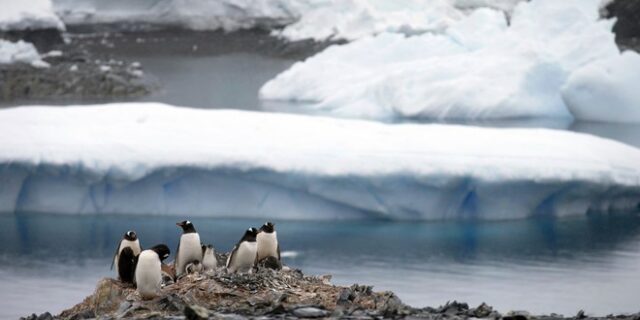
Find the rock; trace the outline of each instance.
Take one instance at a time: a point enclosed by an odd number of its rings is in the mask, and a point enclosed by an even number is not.
[[[602,15],[607,18],[616,18],[616,22],[614,25],[613,30],[616,35],[616,42],[623,47],[632,47],[637,50],[640,47],[636,46],[639,42],[640,38],[640,1],[634,0],[613,0],[604,9]]]
[[[275,257],[270,256],[266,258],[265,258],[258,263],[258,268],[266,268],[276,270],[280,270],[282,269],[282,265],[280,261]]]
[[[52,320],[54,319],[52,315],[48,312],[45,312],[37,317],[37,320]]]
[[[209,311],[205,308],[201,306],[196,305],[193,305],[185,307],[184,312],[186,319],[191,320],[201,320],[208,319],[209,317]]]
[[[477,308],[469,310],[468,315],[473,317],[480,318],[486,318],[490,316],[493,311],[492,307],[483,302],[483,303],[478,306]]]
[[[318,318],[327,316],[330,313],[325,310],[313,307],[301,307],[303,308],[298,308],[294,310],[293,311],[293,315],[294,315],[301,318]]]

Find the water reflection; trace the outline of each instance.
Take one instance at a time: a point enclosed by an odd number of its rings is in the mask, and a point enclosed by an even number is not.
[[[636,311],[635,290],[640,283],[636,275],[640,260],[640,220],[638,216],[595,215],[587,217],[560,220],[549,218],[502,222],[391,223],[374,221],[329,223],[317,222],[276,221],[283,250],[298,253],[285,258],[286,263],[312,273],[331,273],[338,284],[365,283],[396,291],[405,301],[414,305],[437,305],[452,299],[464,300],[474,304],[485,301],[505,311],[509,309],[528,309],[535,312],[562,312],[570,314],[582,309],[599,314]],[[11,316],[46,310],[59,311],[90,293],[98,278],[109,275],[109,260],[122,233],[131,228],[138,230],[143,247],[165,242],[172,248],[176,248],[179,231],[174,223],[182,217],[100,216],[78,216],[18,214],[0,216],[0,281],[4,284],[0,292],[0,310],[14,310]],[[223,220],[193,218],[203,241],[213,243],[218,250],[229,250],[249,225],[260,225],[264,221],[250,220]],[[13,308],[3,308],[2,303],[42,298],[37,289],[43,282],[48,288],[47,294],[55,292],[56,298],[33,309],[34,303],[19,304]],[[601,288],[591,293],[584,290],[590,287]]]

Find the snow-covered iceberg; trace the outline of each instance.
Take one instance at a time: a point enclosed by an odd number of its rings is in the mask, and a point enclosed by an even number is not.
[[[42,60],[40,55],[33,44],[23,41],[13,42],[0,39],[0,64],[26,63],[36,67],[48,67],[48,63]]]
[[[450,125],[385,124],[365,121],[239,111],[186,109],[159,104],[115,104],[98,106],[66,107],[25,107],[0,110],[0,212],[113,213],[164,214],[196,216],[259,217],[302,219],[345,219],[368,218],[428,220],[465,218],[470,219],[510,219],[541,215],[559,216],[595,212],[634,211],[640,203],[640,150],[621,143],[588,135],[545,129],[497,129]]]
[[[0,0],[0,31],[21,30],[28,30],[51,29],[64,30],[65,27],[63,23],[54,12],[51,0]]]
[[[292,41],[311,39],[318,41],[333,40],[352,40],[382,32],[396,32],[406,34],[415,34],[430,31],[442,31],[452,23],[464,17],[466,11],[479,7],[491,7],[509,12],[519,0],[396,0],[392,1],[382,0],[220,0],[216,1],[204,0],[149,0],[141,1],[113,0],[109,1],[95,0],[54,0],[56,10],[67,24],[115,23],[124,22],[176,26],[200,30],[214,30],[221,29],[229,31],[253,28],[275,28],[273,35]]]
[[[56,11],[67,24],[122,23],[146,23],[158,25],[176,26],[199,30],[212,30],[223,29],[229,31],[258,27],[263,28],[277,27],[291,23],[297,19],[301,9],[307,6],[307,2],[322,1],[320,0],[221,0],[217,1],[203,0],[146,0],[142,1],[114,0],[107,1],[99,0],[53,0]]]
[[[579,110],[592,108],[593,103],[581,103],[586,99],[578,99],[568,79],[575,84],[588,82],[593,87],[603,83],[580,78],[593,73],[588,66],[606,60],[617,59],[620,69],[627,69],[627,73],[640,74],[640,69],[633,58],[621,59],[611,31],[614,20],[599,19],[600,0],[534,0],[520,3],[515,7],[509,22],[503,12],[487,8],[478,9],[446,29],[442,34],[426,34],[410,37],[395,33],[386,33],[339,46],[333,46],[303,62],[297,63],[262,87],[260,94],[265,101],[286,101],[305,102],[303,109],[337,116],[386,120],[415,118],[450,119],[495,119],[532,117],[579,118],[586,113]],[[621,80],[614,83],[622,87],[610,93],[633,92],[638,83]],[[621,103],[637,101],[636,97],[612,100]],[[619,110],[640,106],[615,106]],[[626,54],[638,58],[635,52]],[[570,101],[571,109],[565,103]]]

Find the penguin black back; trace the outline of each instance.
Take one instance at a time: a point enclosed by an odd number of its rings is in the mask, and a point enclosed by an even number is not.
[[[271,222],[266,222],[265,224],[261,226],[260,231],[263,232],[269,233],[273,233],[274,229],[274,224]]]
[[[181,227],[183,231],[184,234],[191,233],[196,233],[195,227],[194,226],[192,222],[188,220],[186,220],[176,223],[176,225]]]
[[[121,281],[125,283],[129,283],[134,284],[134,279],[136,263],[137,258],[133,251],[130,247],[126,247],[121,251],[118,262],[118,274]]]
[[[161,262],[168,258],[170,254],[170,250],[169,250],[168,246],[167,246],[163,244],[159,244],[149,249],[157,253],[159,257]]]

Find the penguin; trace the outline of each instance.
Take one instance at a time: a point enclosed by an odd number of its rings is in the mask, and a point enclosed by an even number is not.
[[[129,247],[132,249],[134,256],[137,256],[142,251],[136,232],[132,230],[130,230],[125,233],[116,250],[112,262],[111,268],[112,270],[115,264],[116,269],[116,273],[122,281],[122,278],[119,271],[119,257],[123,249]]]
[[[245,231],[244,235],[234,247],[227,260],[226,267],[229,272],[233,273],[246,271],[251,272],[256,261],[257,255],[257,248],[256,237],[258,230],[252,227]]]
[[[134,284],[135,269],[137,260],[137,255],[135,255],[133,249],[130,247],[126,247],[122,249],[118,259],[118,263],[117,267],[120,281],[127,283]]]
[[[277,233],[274,228],[274,224],[270,222],[266,222],[260,229],[259,233],[257,235],[257,258],[259,262],[268,257],[275,257],[279,262],[280,258],[280,250],[277,238]]]
[[[135,280],[138,292],[143,299],[150,299],[156,297],[160,292],[161,286],[163,279],[161,268],[162,261],[169,257],[170,251],[166,245],[160,244],[146,250],[142,251],[138,257],[135,272]]]
[[[189,220],[179,222],[175,224],[183,229],[183,234],[181,235],[176,253],[175,264],[174,262],[176,278],[178,278],[185,273],[185,269],[186,265],[195,260],[202,261],[202,255],[201,244],[199,235],[196,231],[194,226]]]
[[[202,253],[203,255],[202,264],[205,271],[215,270],[217,267],[217,260],[216,258],[214,249],[212,245],[202,245]]]
[[[190,262],[185,268],[185,272],[188,274],[194,273],[198,273],[202,272],[203,268],[203,265],[197,260]]]
[[[169,285],[174,283],[175,281],[175,274],[173,266],[168,264],[163,263],[161,266],[162,282],[165,285]]]

